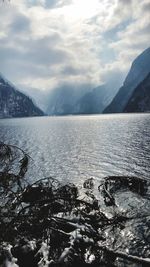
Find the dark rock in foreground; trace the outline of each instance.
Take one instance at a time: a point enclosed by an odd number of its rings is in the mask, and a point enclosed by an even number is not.
[[[149,245],[150,237],[149,233],[150,217],[149,213],[150,207],[150,182],[141,178],[121,176],[118,177],[114,176],[107,177],[100,181],[98,186],[93,178],[86,180],[80,190],[73,184],[62,184],[52,177],[41,179],[30,185],[24,177],[27,172],[28,163],[26,154],[21,150],[14,146],[8,146],[4,144],[0,144],[1,171],[0,174],[0,195],[1,199],[0,206],[0,266],[23,267],[61,267],[90,266],[97,267],[134,266],[138,267],[145,266],[149,266],[150,262]],[[16,156],[18,156],[20,166],[18,174],[13,174],[11,171],[12,162],[16,162]]]

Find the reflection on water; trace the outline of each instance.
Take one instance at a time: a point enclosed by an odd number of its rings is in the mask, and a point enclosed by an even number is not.
[[[29,118],[0,120],[0,140],[7,143],[16,145],[26,151],[33,159],[29,173],[35,179],[45,176],[52,176],[65,181],[71,181],[80,184],[87,178],[92,177],[99,179],[107,175],[135,175],[149,178],[150,170],[149,162],[150,158],[150,114],[119,114],[115,115],[81,116],[57,117],[51,117]]]

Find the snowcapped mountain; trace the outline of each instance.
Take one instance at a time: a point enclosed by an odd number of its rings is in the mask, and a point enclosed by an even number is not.
[[[38,108],[29,97],[19,91],[6,79],[0,74],[0,118],[15,117],[21,117],[38,116],[42,116],[44,115],[43,111]]]

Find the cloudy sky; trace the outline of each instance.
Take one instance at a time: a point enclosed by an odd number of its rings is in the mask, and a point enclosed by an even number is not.
[[[88,84],[92,87],[107,82],[115,81],[119,84],[125,76],[134,58],[149,46],[150,34],[149,16],[150,12],[150,0],[48,0],[5,0],[4,2],[0,0],[0,72],[5,75],[8,79],[21,88],[38,88],[44,90],[51,89],[66,84],[75,84],[80,86]]]

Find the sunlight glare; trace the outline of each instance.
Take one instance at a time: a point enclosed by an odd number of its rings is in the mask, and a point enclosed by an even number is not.
[[[72,19],[87,19],[97,14],[100,10],[100,9],[104,9],[105,4],[104,3],[102,0],[101,2],[98,0],[73,0],[72,4],[68,6],[64,7],[64,14],[67,16],[72,17]]]

